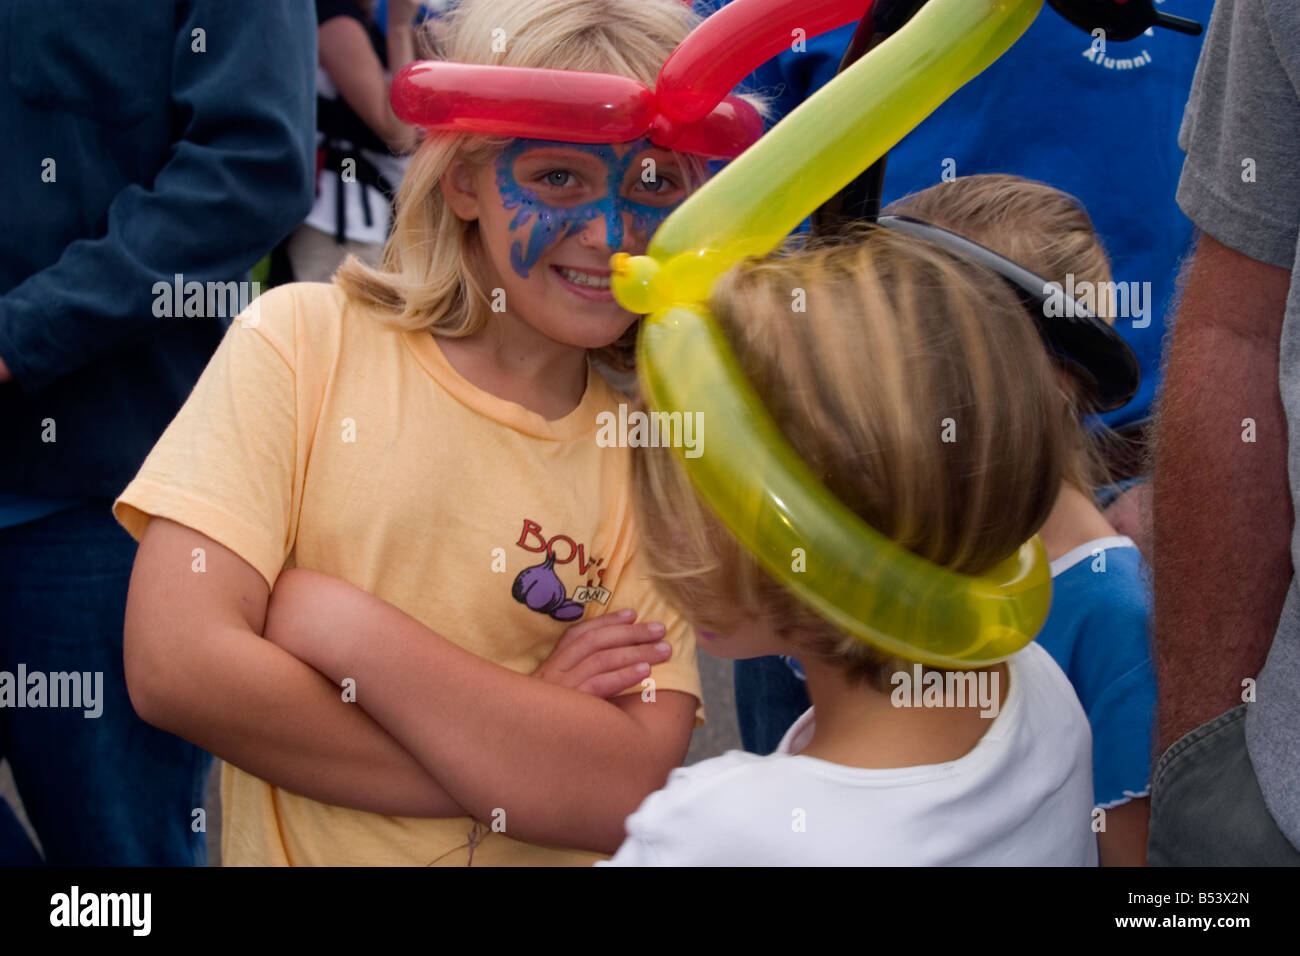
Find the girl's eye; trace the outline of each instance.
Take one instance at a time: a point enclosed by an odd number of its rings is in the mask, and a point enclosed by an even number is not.
[[[542,180],[545,184],[554,188],[563,188],[576,184],[577,180],[572,173],[566,170],[556,169],[548,172],[543,175]]]
[[[677,188],[677,184],[671,177],[657,175],[651,178],[639,176],[636,183],[636,189],[653,194],[663,194],[670,193]]]

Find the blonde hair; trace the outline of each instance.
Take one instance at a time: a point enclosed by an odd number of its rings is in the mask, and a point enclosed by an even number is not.
[[[1110,262],[1086,209],[1074,196],[1046,184],[1011,175],[984,174],[957,178],[902,198],[889,206],[887,212],[909,215],[959,234],[1002,255],[1051,282],[1066,286],[1066,277],[1073,273],[1077,282],[1110,283],[1112,276]],[[1072,373],[1066,412],[1071,426],[1071,449],[1067,458],[1065,480],[1089,496],[1106,477],[1101,444],[1117,440],[1103,429],[1091,432],[1080,419],[1090,411],[1080,382]],[[1100,317],[1113,325],[1113,310],[1101,309]]]
[[[1059,492],[1065,443],[1061,393],[1032,321],[1012,291],[993,274],[932,245],[874,228],[846,243],[743,264],[724,277],[710,302],[748,378],[785,437],[831,492],[881,533],[929,560],[958,572],[978,574],[1010,555],[1043,524]],[[813,651],[843,667],[849,677],[885,690],[899,663],[822,621],[761,569],[694,494],[672,450],[650,448],[636,451],[634,475],[638,516],[650,562],[665,594],[698,624],[724,630],[747,617],[775,622],[778,633],[811,633]],[[804,289],[806,313],[791,314],[792,293]]]
[[[405,330],[427,330],[439,336],[463,337],[481,330],[490,315],[490,299],[477,223],[462,221],[444,201],[439,180],[458,158],[474,166],[488,161],[509,139],[431,131],[412,157],[397,197],[393,226],[380,269],[370,268],[351,256],[334,278],[349,296],[365,304],[389,324]],[[660,66],[700,19],[680,0],[464,0],[426,38],[442,58],[455,62],[602,72],[627,75],[653,87]],[[596,352],[615,368],[628,367],[635,326],[618,343]],[[705,165],[696,157],[683,157],[689,175],[702,179]],[[504,51],[493,50],[501,31],[505,34]]]

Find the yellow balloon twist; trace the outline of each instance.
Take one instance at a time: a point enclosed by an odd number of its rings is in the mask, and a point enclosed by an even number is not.
[[[657,231],[645,256],[616,255],[612,260],[614,294],[625,308],[645,315],[638,344],[638,366],[646,400],[660,412],[698,412],[714,423],[706,453],[682,460],[696,491],[769,572],[838,627],[889,652],[941,667],[985,666],[1007,658],[1034,638],[1046,617],[1052,594],[1046,553],[1036,537],[999,566],[980,576],[961,575],[930,563],[876,532],[829,492],[790,447],[746,379],[715,318],[703,306],[717,277],[741,259],[770,252],[809,214],[867,168],[958,89],[1003,54],[1035,20],[1043,0],[933,0],[902,29],[815,94],[675,211]],[[794,571],[797,548],[807,557],[805,570]]]

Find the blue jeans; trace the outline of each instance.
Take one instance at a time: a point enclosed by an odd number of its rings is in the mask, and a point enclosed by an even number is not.
[[[735,697],[741,739],[745,750],[760,755],[772,754],[790,727],[811,705],[805,684],[793,672],[781,657],[773,656],[738,660],[734,664]]]
[[[1292,846],[1269,813],[1247,750],[1245,735],[1246,704],[1242,704],[1195,729],[1173,743],[1158,761],[1152,777],[1148,861],[1151,866],[1300,866],[1300,849]]]
[[[95,500],[0,531],[0,670],[16,676],[21,663],[30,679],[34,672],[102,673],[101,715],[88,718],[86,707],[0,707],[0,756],[9,761],[22,802],[49,865],[205,865],[205,832],[192,832],[193,810],[204,807],[211,756],[181,739],[145,724],[135,713],[128,696],[123,672],[123,623],[128,584],[136,549],[134,541],[112,518],[109,500]],[[35,852],[6,805],[0,808],[0,864],[30,863]],[[47,705],[55,682],[47,679]]]

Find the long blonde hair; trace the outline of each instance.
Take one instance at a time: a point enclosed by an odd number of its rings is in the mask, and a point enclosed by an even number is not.
[[[432,131],[413,155],[397,197],[393,228],[378,270],[350,257],[334,278],[349,296],[370,307],[386,322],[404,330],[428,330],[439,336],[460,337],[476,333],[489,320],[491,291],[484,282],[485,269],[477,222],[462,221],[444,201],[439,180],[458,158],[474,166],[489,161],[508,139]],[[681,0],[463,0],[428,39],[440,57],[454,62],[603,72],[627,75],[652,87],[662,63],[699,20]],[[634,329],[600,355],[616,367],[626,367]],[[686,156],[687,169],[703,176],[703,162]]]
[[[1043,524],[1059,492],[1066,441],[1062,395],[1036,330],[1019,300],[996,275],[932,245],[875,228],[849,243],[744,263],[723,278],[710,303],[756,392],[792,446],[832,493],[878,531],[931,561],[959,572],[978,574],[1011,554]],[[772,622],[778,631],[812,633],[817,652],[842,666],[848,675],[884,690],[897,663],[821,620],[768,575],[696,497],[672,449],[645,448],[634,453],[636,502],[650,566],[666,594],[696,625],[725,630],[747,617]],[[806,312],[792,313],[792,294],[805,292]]]

